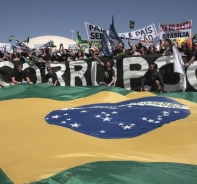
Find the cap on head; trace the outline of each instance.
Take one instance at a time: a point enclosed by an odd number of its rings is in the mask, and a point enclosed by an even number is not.
[[[91,48],[89,50],[94,52],[94,50],[95,49]]]

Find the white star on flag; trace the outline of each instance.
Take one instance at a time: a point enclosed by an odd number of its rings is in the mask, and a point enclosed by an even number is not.
[[[156,121],[153,123],[157,123],[155,124],[160,123],[160,121]]]
[[[66,122],[67,121],[62,121],[61,124],[65,124]]]
[[[131,127],[135,126],[136,125],[132,123],[131,125],[130,123]]]
[[[109,120],[113,118],[105,117],[107,118],[102,118],[104,122],[105,121],[111,121]]]
[[[96,118],[100,118],[102,116],[100,115],[96,115],[95,114]]]
[[[154,122],[154,120],[150,119],[146,121],[150,122]]]
[[[75,123],[73,124],[69,124],[73,127],[77,127],[77,128],[82,124]]]
[[[119,123],[119,126],[122,126],[123,124],[124,123]]]
[[[69,119],[65,119],[69,121],[72,119],[68,118]]]
[[[64,114],[66,116],[69,114],[66,114],[68,113]]]
[[[117,114],[119,112],[113,111],[112,114]]]
[[[57,119],[61,116],[58,115],[52,116],[53,120],[55,117]]]
[[[105,114],[107,112],[101,112],[101,114]]]
[[[127,126],[123,126],[124,130],[127,129],[131,129],[131,126],[125,125]]]
[[[105,133],[107,131],[101,130],[100,133]]]
[[[179,113],[179,111],[174,111],[174,113]]]
[[[105,114],[106,116],[110,116],[110,114]]]
[[[144,120],[143,121],[148,119],[145,117],[144,117],[140,119]]]
[[[157,118],[157,120],[162,120],[162,118]]]

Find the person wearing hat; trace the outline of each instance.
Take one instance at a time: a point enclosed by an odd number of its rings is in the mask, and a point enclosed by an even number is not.
[[[91,43],[93,42],[89,42],[89,49],[88,53],[83,54],[88,58],[94,58],[94,55],[99,55],[100,54],[100,50],[95,46]]]
[[[194,46],[194,51],[193,55],[190,60],[186,63],[185,64],[184,66],[187,67],[191,65],[191,63],[193,63],[196,59],[197,61],[197,43],[194,43],[194,44],[193,48]]]
[[[99,62],[99,63],[104,69],[104,80],[98,84],[101,86],[111,86],[115,84],[115,73],[113,68],[114,64],[114,61],[112,60],[108,60],[104,65],[104,61],[103,63],[97,56],[94,56],[94,59]]]
[[[85,56],[89,59],[89,58],[93,58],[94,56],[94,51],[95,53],[94,48],[89,48],[88,53],[84,53]]]

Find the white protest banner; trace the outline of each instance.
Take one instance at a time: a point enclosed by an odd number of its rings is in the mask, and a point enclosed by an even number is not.
[[[157,38],[157,33],[154,23],[145,27],[131,32],[131,36],[132,34],[131,40],[140,40],[142,42],[153,42],[153,40],[156,36]],[[130,33],[128,32],[124,33],[118,33],[118,36],[122,39],[127,39],[129,38],[128,34]]]
[[[6,46],[6,51],[10,51],[11,49],[11,44],[9,43],[0,43],[0,51],[4,51],[4,47]]]
[[[102,36],[103,32],[104,28],[103,30],[102,28],[92,24],[85,22],[84,22],[88,38],[89,41],[101,41]]]
[[[179,45],[183,42],[187,43],[191,49],[192,31],[192,20],[188,20],[190,21],[180,22],[182,23],[176,23],[160,24],[159,27],[159,33],[160,39],[170,39],[171,41],[176,40],[176,41]]]
[[[72,50],[72,51],[76,52],[80,49],[77,44],[72,44],[68,46],[68,50]]]
[[[131,32],[132,36],[131,40],[139,40],[143,42],[152,42],[155,37],[157,36],[157,32],[154,24],[152,24],[150,25],[145,27]],[[100,41],[102,37],[103,31],[104,29],[98,26],[85,22],[84,22],[89,42],[90,41]],[[127,39],[129,38],[128,34],[130,33],[128,32],[124,32],[126,33],[118,33],[118,36],[123,40]],[[109,34],[109,31],[107,31],[107,34]]]

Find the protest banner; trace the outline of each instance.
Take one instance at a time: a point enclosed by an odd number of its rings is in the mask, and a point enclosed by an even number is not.
[[[114,69],[116,77],[116,81],[115,86],[127,89],[130,89],[138,91],[140,88],[142,78],[149,67],[149,64],[154,62],[158,65],[158,69],[161,74],[163,78],[164,84],[164,91],[168,92],[181,91],[180,84],[180,77],[179,73],[174,73],[174,57],[170,56],[166,57],[166,56],[159,57],[158,55],[149,55],[141,57],[122,57],[118,59],[114,59],[115,64]],[[104,75],[104,71],[102,67],[95,61],[91,59],[85,59],[85,60],[69,62],[65,64],[56,63],[46,64],[52,68],[56,73],[61,86],[98,86],[99,82],[103,80]],[[23,68],[26,72],[33,83],[45,82],[46,67],[44,70],[39,64],[41,63],[35,63],[35,65],[30,67],[27,63],[23,64]],[[15,65],[18,63],[16,62],[5,61],[0,63],[0,84],[4,86],[10,86],[12,71]],[[195,62],[186,69],[186,85],[187,87],[185,91],[197,91],[197,85],[196,74],[197,62]],[[108,58],[101,58],[103,62],[108,61]]]
[[[183,42],[187,43],[190,49],[192,48],[192,20],[188,20],[190,21],[187,21],[179,23],[173,23],[163,24],[159,24],[159,33],[160,39],[171,39],[169,40],[173,41],[175,40],[178,44],[179,47]]]
[[[6,51],[10,51],[11,49],[11,44],[9,43],[0,43],[0,51],[3,52],[4,50],[5,45],[6,47]]]
[[[131,40],[139,40],[143,42],[152,42],[155,37],[157,37],[157,32],[154,23],[147,26],[137,30],[131,32],[132,36]],[[103,31],[104,29],[98,26],[85,22],[85,26],[87,34],[88,40],[93,41],[100,41],[102,37]],[[126,33],[117,33],[119,37],[123,40],[128,39],[129,37],[129,32],[124,32]],[[109,31],[107,31],[107,34],[109,34]]]

